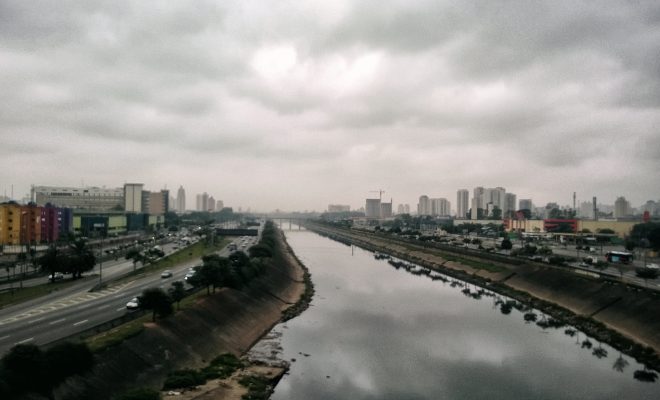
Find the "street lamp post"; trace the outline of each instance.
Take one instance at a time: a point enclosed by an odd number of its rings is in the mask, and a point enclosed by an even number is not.
[[[103,286],[102,285],[102,272],[103,250],[103,246],[104,232],[105,224],[101,223],[95,223],[94,226],[96,232],[98,232],[101,238],[101,242],[99,256],[99,287]],[[100,230],[97,229],[100,228]]]

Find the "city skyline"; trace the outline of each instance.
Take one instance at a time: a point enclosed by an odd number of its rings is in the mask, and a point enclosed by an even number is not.
[[[635,207],[660,197],[660,134],[660,77],[657,72],[659,6],[654,2],[554,2],[543,7],[522,3],[492,4],[352,1],[267,4],[260,2],[208,2],[154,5],[131,1],[39,4],[5,1],[0,14],[0,89],[5,97],[0,110],[0,192],[20,199],[33,185],[120,187],[127,182],[140,182],[153,189],[186,187],[189,204],[196,193],[215,193],[234,209],[323,211],[330,202],[359,208],[374,189],[383,188],[396,203],[415,205],[421,194],[456,202],[457,189],[500,186],[539,205],[551,202],[569,206],[576,191],[579,204],[594,197],[610,205],[623,195]]]

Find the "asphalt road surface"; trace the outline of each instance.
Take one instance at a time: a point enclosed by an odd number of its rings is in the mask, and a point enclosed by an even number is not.
[[[201,260],[197,259],[170,269],[173,274],[170,278],[160,278],[160,271],[131,281],[118,284],[111,284],[106,289],[95,292],[88,292],[98,281],[98,275],[86,278],[79,283],[61,291],[54,292],[46,296],[0,310],[0,355],[4,354],[16,344],[29,343],[40,345],[70,336],[100,324],[113,320],[130,311],[126,309],[126,303],[132,298],[142,293],[145,288],[160,287],[167,290],[175,280],[182,280],[190,268],[200,264]],[[116,261],[103,266],[103,280],[119,277],[133,270],[133,266],[131,261]],[[226,247],[218,254],[226,256],[230,253]],[[171,246],[163,247],[167,254],[172,251]],[[256,243],[256,239],[251,239],[248,247]]]

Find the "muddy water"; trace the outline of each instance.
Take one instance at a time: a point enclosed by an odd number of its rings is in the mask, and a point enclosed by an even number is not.
[[[395,268],[385,260],[376,260],[372,253],[335,242],[307,231],[287,231],[287,240],[295,252],[310,270],[316,291],[312,306],[299,317],[277,327],[252,351],[255,357],[289,362],[292,368],[276,387],[273,399],[572,399],[660,399],[660,384],[641,381],[634,376],[645,368],[633,360],[569,327],[550,328],[543,324],[549,319],[537,311],[524,309],[518,304],[507,306],[507,299],[480,288],[437,275],[429,275],[420,268]]]

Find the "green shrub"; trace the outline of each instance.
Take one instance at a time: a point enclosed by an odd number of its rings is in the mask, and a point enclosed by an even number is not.
[[[163,389],[186,388],[192,387],[204,384],[206,381],[204,374],[199,371],[188,369],[174,371],[168,375],[163,386]]]
[[[121,395],[114,397],[113,400],[160,400],[161,396],[160,392],[152,389],[144,388],[137,388],[139,389],[134,389],[127,392]]]

